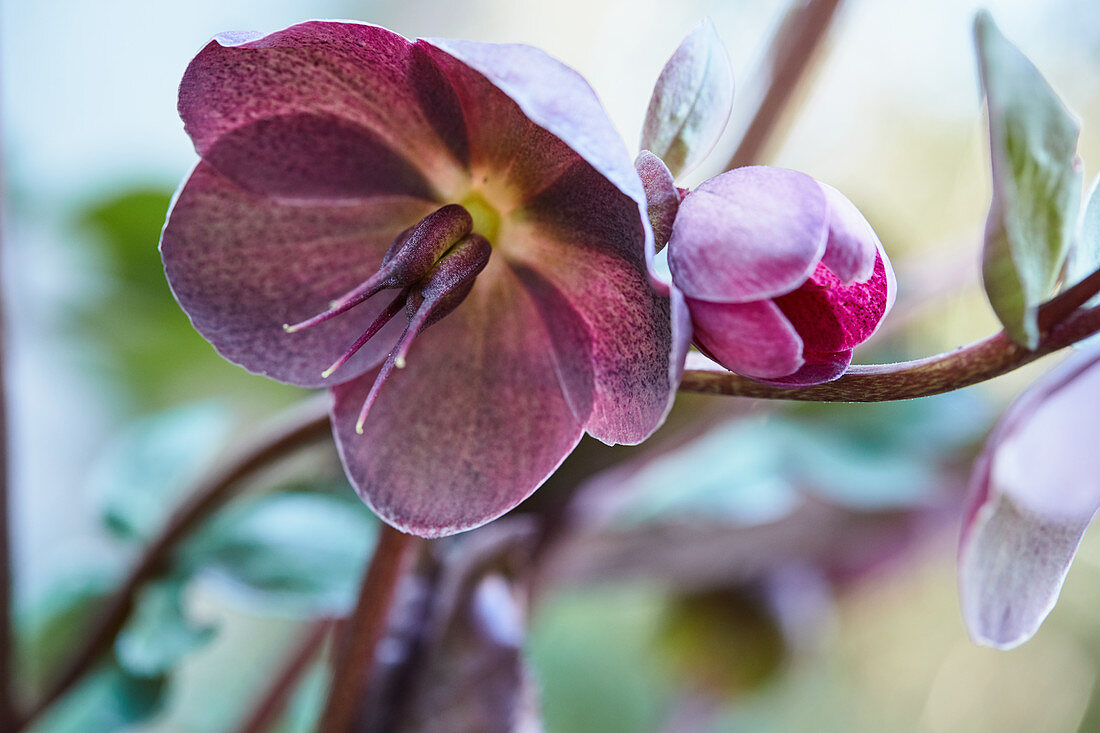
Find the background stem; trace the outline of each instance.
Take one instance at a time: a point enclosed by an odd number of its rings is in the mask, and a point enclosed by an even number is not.
[[[150,542],[119,589],[105,605],[106,609],[84,643],[74,654],[72,660],[22,722],[25,726],[65,693],[109,649],[128,618],[139,590],[162,571],[175,546],[234,495],[242,480],[302,447],[330,435],[327,396],[319,396],[292,409],[233,459],[216,468],[190,492],[188,501],[171,516],[155,539]]]
[[[382,523],[379,539],[366,571],[355,610],[346,623],[346,631],[336,639],[335,658],[333,677],[320,728],[323,733],[344,733],[349,730],[361,705],[367,696],[367,690],[373,670],[377,645],[384,636],[400,579],[404,576],[414,554],[410,550],[419,538],[409,535]]]
[[[767,89],[736,150],[726,166],[726,170],[759,162],[762,152],[775,131],[777,124],[797,89],[837,11],[841,0],[804,0],[790,9],[770,42],[764,63],[768,71]]]

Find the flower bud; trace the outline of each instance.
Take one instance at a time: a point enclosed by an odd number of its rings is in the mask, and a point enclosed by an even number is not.
[[[683,291],[692,317],[695,346],[728,369],[758,381],[787,386],[802,386],[830,381],[844,373],[850,363],[853,349],[872,335],[892,305],[896,288],[892,267],[874,231],[856,207],[835,189],[799,172],[755,165],[736,169],[709,180],[687,196],[680,206],[669,243],[669,263],[675,285]]]

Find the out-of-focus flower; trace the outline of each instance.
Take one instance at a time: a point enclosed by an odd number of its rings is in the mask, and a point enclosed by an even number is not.
[[[687,297],[697,347],[728,369],[759,381],[791,386],[816,384],[838,378],[849,366],[853,348],[871,336],[894,302],[896,284],[890,263],[875,233],[857,208],[837,190],[802,173],[773,167],[755,166],[736,169],[711,179],[690,193],[680,205],[669,244],[669,262],[675,284]]]
[[[971,503],[962,532],[959,555],[959,584],[963,615],[972,637],[978,642],[1000,648],[1012,648],[1030,639],[1054,606],[1083,534],[1100,507],[1100,467],[1095,441],[1100,432],[1100,415],[1095,408],[1100,400],[1100,353],[1095,346],[1073,357],[1040,379],[1009,408],[991,435],[974,469]]]
[[[578,74],[533,47],[446,40],[408,40],[383,28],[358,23],[308,22],[266,36],[236,35],[216,38],[193,59],[181,83],[179,108],[201,160],[177,196],[160,242],[166,271],[176,297],[198,330],[230,361],[280,381],[306,386],[333,384],[333,429],[347,472],[362,497],[384,520],[405,531],[435,537],[475,527],[508,511],[531,493],[572,449],[585,431],[608,443],[639,443],[662,422],[673,396],[686,349],[687,315],[647,268],[653,248],[642,182],[591,89]],[[372,297],[389,288],[397,297]]]

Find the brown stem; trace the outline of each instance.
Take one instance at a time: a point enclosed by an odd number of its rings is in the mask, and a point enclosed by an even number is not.
[[[328,435],[330,431],[326,397],[318,397],[307,401],[276,422],[253,443],[231,460],[218,467],[195,487],[186,503],[171,516],[156,538],[150,542],[120,588],[106,604],[106,609],[84,643],[74,654],[72,660],[23,721],[22,725],[29,723],[70,688],[111,646],[127,620],[137,594],[144,584],[161,573],[175,546],[204,520],[232,497],[243,479],[282,458],[295,449],[312,443]]]
[[[353,723],[361,704],[365,699],[373,670],[377,646],[385,634],[389,617],[396,595],[398,584],[411,563],[414,554],[410,550],[416,543],[417,538],[383,524],[379,539],[365,574],[356,607],[346,623],[346,631],[336,640],[340,648],[335,649],[335,660],[332,681],[320,728],[321,733],[346,733]]]
[[[852,366],[843,377],[829,383],[803,388],[783,388],[761,384],[729,372],[712,369],[694,369],[685,371],[680,389],[684,391],[768,399],[832,402],[873,402],[909,399],[934,395],[958,389],[995,378],[1100,331],[1100,306],[1077,311],[1047,331],[1036,349],[1030,350],[1015,343],[1003,332],[950,352],[914,361],[882,365]],[[1044,320],[1044,308],[1040,312],[1040,322]]]
[[[1100,291],[1100,268],[1085,278],[1046,303],[1040,309],[1038,315],[1038,323],[1040,332],[1045,333],[1055,326],[1065,321],[1078,308],[1083,305]]]
[[[313,622],[297,646],[288,657],[282,669],[266,689],[238,729],[236,733],[263,733],[269,730],[284,708],[298,681],[315,657],[333,626],[333,622],[329,619]]]
[[[4,310],[0,302],[0,730],[12,730],[18,720],[15,698],[13,603],[11,558],[9,461],[10,449],[7,421],[6,384],[3,366],[6,342]],[[0,300],[4,293],[0,287]]]
[[[745,165],[757,163],[779,120],[790,101],[834,17],[841,0],[803,0],[790,10],[773,37],[766,55],[769,77],[767,89],[735,152],[726,166],[727,170]]]

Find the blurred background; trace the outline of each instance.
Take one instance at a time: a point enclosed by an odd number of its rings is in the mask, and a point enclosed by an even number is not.
[[[569,493],[570,531],[547,556],[524,647],[549,732],[701,731],[1100,731],[1100,534],[1088,535],[1056,610],[1033,641],[1007,654],[971,644],[957,608],[954,555],[970,459],[1006,402],[1051,364],[1048,360],[962,394],[894,406],[789,406],[682,397],[668,427],[645,449],[605,452],[587,444],[534,500]],[[308,18],[348,18],[382,24],[407,36],[447,36],[538,45],[582,72],[633,150],[653,81],[685,32],[709,15],[729,50],[737,84],[734,115],[725,139],[691,184],[721,172],[755,104],[757,62],[787,3],[740,0],[561,0],[557,2],[305,0],[165,3],[0,0],[0,147],[3,182],[2,223],[16,590],[28,695],[79,637],[86,619],[202,466],[269,416],[307,396],[224,363],[191,329],[164,282],[155,245],[171,193],[197,160],[175,111],[176,86],[189,59],[213,34],[226,30],[271,30]],[[884,361],[933,354],[982,337],[999,328],[979,288],[978,259],[989,194],[987,151],[970,34],[976,4],[946,0],[919,3],[847,1],[765,162],[802,170],[845,191],[874,224],[898,271],[900,295],[893,315],[856,361]],[[191,541],[171,574],[149,588],[110,665],[40,722],[40,730],[231,731],[308,620],[346,610],[375,529],[324,445],[259,479],[242,502]],[[1100,167],[1100,14],[1093,0],[987,2],[1002,31],[1028,54],[1084,124],[1080,148],[1089,182]],[[319,664],[291,699],[279,730],[308,730],[324,683]]]

